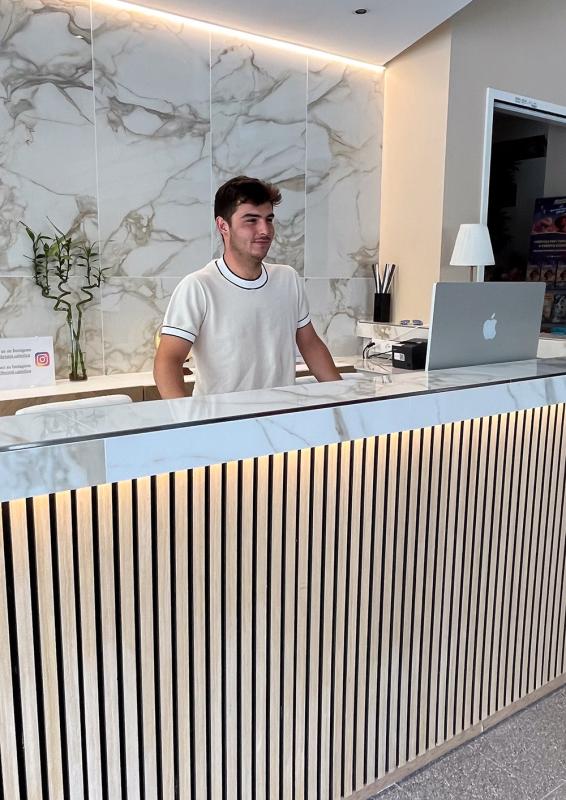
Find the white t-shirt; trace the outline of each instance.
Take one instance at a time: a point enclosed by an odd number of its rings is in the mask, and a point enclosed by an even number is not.
[[[262,265],[262,273],[257,280],[245,280],[231,271],[221,257],[209,263],[202,269],[185,277],[175,289],[165,315],[162,334],[178,336],[191,342],[196,368],[194,395],[205,395],[290,385],[295,383],[296,352],[295,341],[296,331],[310,322],[308,304],[303,285],[294,269],[285,265]]]

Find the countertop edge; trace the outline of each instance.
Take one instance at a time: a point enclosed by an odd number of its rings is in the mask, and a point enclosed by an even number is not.
[[[0,501],[32,496],[122,480],[297,450],[441,425],[566,402],[566,374],[535,379],[506,382],[418,394],[418,404],[413,394],[288,411],[284,414],[277,413],[146,431],[4,451],[0,455]]]

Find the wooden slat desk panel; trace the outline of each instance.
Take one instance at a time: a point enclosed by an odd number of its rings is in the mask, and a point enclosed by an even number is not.
[[[68,780],[81,800],[86,780],[96,794],[104,784],[117,799],[125,782],[135,796],[142,782],[148,796],[209,800],[229,798],[339,800],[393,778],[406,765],[481,724],[565,674],[565,626],[565,408],[563,404],[138,479],[0,504],[0,640],[11,643],[0,677],[2,770],[7,797],[40,797],[43,781],[53,788]],[[104,758],[88,758],[102,747]]]
[[[124,797],[205,800],[337,800],[366,798],[566,681],[566,359],[377,377],[196,400],[121,407],[99,414],[89,409],[54,420],[45,415],[0,419],[0,640],[7,643],[0,665],[0,780],[5,797]]]

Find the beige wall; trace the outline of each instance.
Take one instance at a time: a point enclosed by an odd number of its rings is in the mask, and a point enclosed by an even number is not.
[[[455,237],[460,223],[479,221],[483,159],[486,92],[488,87],[566,106],[566,89],[564,47],[566,28],[566,2],[562,0],[475,0],[452,20],[452,47],[446,155],[441,273],[442,280],[454,279],[457,270],[448,266]]]
[[[566,27],[566,0],[475,0],[451,20],[388,64],[385,81],[384,136],[380,262],[395,261],[400,269],[394,297],[394,319],[416,316],[428,320],[431,286],[435,280],[467,280],[467,271],[448,266],[459,224],[480,221],[486,93],[489,87],[566,106],[564,47]]]
[[[393,262],[399,266],[394,286],[392,320],[398,320],[404,317],[428,319],[431,291],[423,292],[423,286],[430,287],[438,274],[443,202],[444,164],[448,102],[448,86],[450,51],[450,29],[443,26],[389,64],[385,77],[384,128],[382,174],[382,190],[380,263]]]

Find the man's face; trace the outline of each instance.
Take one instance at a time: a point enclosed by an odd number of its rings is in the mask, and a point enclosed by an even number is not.
[[[270,201],[258,206],[248,203],[241,203],[236,209],[229,222],[220,217],[217,218],[217,226],[224,238],[225,247],[244,257],[251,257],[258,260],[262,260],[266,257],[274,237],[274,216],[273,207]]]

